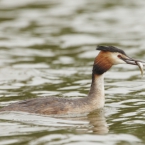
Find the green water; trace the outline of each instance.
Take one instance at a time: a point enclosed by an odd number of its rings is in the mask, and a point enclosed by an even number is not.
[[[11,103],[26,99],[47,96],[55,96],[69,98],[74,97],[85,97],[88,93],[91,81],[91,74],[94,58],[98,53],[95,49],[98,44],[114,45],[124,50],[130,56],[138,59],[145,60],[145,21],[144,17],[145,13],[145,0],[140,0],[136,1],[132,0],[125,1],[107,0],[98,1],[94,0],[27,0],[0,0],[0,107],[6,106]],[[95,112],[88,115],[71,118],[52,117],[16,112],[8,112],[0,113],[0,145],[44,145],[72,145],[76,144],[93,145],[145,145],[145,77],[141,78],[140,72],[137,66],[121,65],[113,67],[105,76],[105,84],[106,104],[103,112]]]

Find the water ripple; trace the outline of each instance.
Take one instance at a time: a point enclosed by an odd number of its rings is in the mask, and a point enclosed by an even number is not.
[[[94,57],[100,52],[95,50],[97,44],[114,45],[124,50],[130,56],[139,59],[144,59],[145,49],[145,36],[144,29],[145,23],[144,16],[145,2],[142,0],[114,1],[116,0],[109,1],[105,0],[101,1],[89,0],[60,0],[44,0],[40,1],[36,0],[1,0],[0,3],[0,90],[0,107],[5,106],[11,103],[26,99],[47,96],[54,96],[71,98],[72,97],[85,97],[88,93],[90,87],[92,67]],[[99,113],[93,113],[89,115],[74,117],[59,118],[44,116],[39,116],[35,114],[9,113],[0,114],[0,130],[3,130],[0,134],[3,138],[0,139],[1,144],[74,144],[82,143],[85,144],[141,144],[145,144],[144,131],[144,121],[145,111],[144,106],[145,102],[144,99],[145,93],[144,76],[142,79],[138,68],[134,66],[124,65],[113,66],[113,67],[105,76],[105,87],[106,101],[105,114]]]

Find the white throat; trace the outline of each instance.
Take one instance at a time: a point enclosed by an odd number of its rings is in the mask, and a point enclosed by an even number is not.
[[[100,75],[96,75],[94,74],[91,86],[90,91],[88,95],[88,96],[91,100],[92,104],[93,102],[94,107],[97,107],[94,109],[96,109],[104,107],[105,102],[104,87],[104,74]]]

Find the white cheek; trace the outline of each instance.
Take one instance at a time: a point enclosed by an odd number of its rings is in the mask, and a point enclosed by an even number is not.
[[[126,62],[117,57],[118,58],[114,61],[114,65],[121,64],[125,64]]]
[[[119,54],[117,53],[113,53],[112,56],[112,60],[114,65],[121,64],[125,64],[126,62],[119,58],[118,57]]]

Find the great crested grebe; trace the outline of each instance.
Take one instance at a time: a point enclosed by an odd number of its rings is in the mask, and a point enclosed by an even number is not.
[[[127,63],[125,64],[138,65],[142,73],[143,71],[143,66],[142,63],[145,63],[139,60],[135,60],[127,56],[124,51],[112,46],[99,46],[98,45],[97,50],[101,50],[100,51],[97,57],[95,58],[92,72],[92,81],[91,85],[90,90],[87,97],[76,99],[69,99],[52,97],[46,97],[40,98],[30,99],[15,103],[8,105],[10,106],[3,107],[0,111],[21,111],[25,112],[43,114],[47,115],[58,114],[64,115],[67,114],[74,114],[87,113],[97,109],[103,108],[104,106],[105,101],[104,88],[104,73],[109,70],[112,66],[113,65],[122,64]]]

